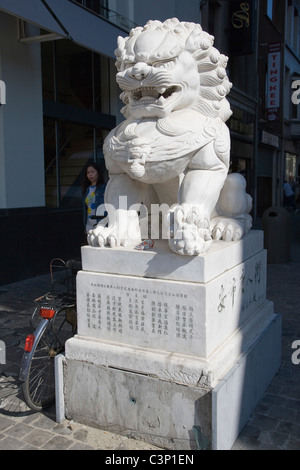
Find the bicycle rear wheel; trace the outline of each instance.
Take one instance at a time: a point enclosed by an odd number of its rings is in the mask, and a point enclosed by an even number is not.
[[[55,399],[55,370],[54,366],[55,356],[64,352],[65,341],[74,334],[72,327],[66,320],[66,312],[64,308],[58,312],[53,323],[50,321],[45,321],[41,330],[27,359],[30,363],[27,366],[27,374],[21,386],[24,399],[27,405],[34,411],[40,411],[54,403]],[[24,361],[26,354],[25,352],[23,360]]]
[[[45,328],[40,337],[34,346],[31,352],[31,359],[26,378],[21,387],[24,399],[27,405],[34,411],[40,411],[53,403],[55,399],[55,381],[54,360],[55,356],[52,352],[53,335],[51,334],[50,323],[45,324]]]

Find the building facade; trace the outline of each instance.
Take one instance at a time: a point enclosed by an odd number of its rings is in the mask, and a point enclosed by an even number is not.
[[[254,200],[254,215],[256,206],[255,199],[256,186],[255,169],[257,142],[257,130],[256,126],[258,109],[257,58],[258,12],[258,2],[254,0],[243,2],[234,0],[229,2],[218,1],[214,2],[210,1],[204,3],[202,10],[202,24],[206,23],[207,30],[216,37],[216,46],[229,57],[228,68],[228,74],[233,86],[228,97],[233,114],[227,123],[231,134],[231,164],[230,171],[243,173],[247,182],[247,190],[252,196]]]
[[[223,53],[229,56],[228,73],[233,87],[228,97],[233,113],[228,123],[232,139],[231,170],[243,173],[247,181],[247,189],[254,199],[253,217],[260,217],[268,206],[282,204],[282,182],[286,177],[294,181],[297,191],[299,180],[300,91],[299,40],[299,0],[249,0],[245,3],[238,0],[225,1],[205,0],[152,0],[26,0],[0,0],[0,261],[1,265],[0,285],[47,271],[51,257],[79,257],[83,236],[81,189],[82,170],[87,159],[92,158],[100,164],[106,177],[102,148],[103,141],[109,131],[122,120],[119,92],[115,79],[114,51],[118,36],[126,36],[132,27],[145,24],[149,19],[163,20],[172,17],[201,24],[204,30],[215,36],[215,45]]]
[[[295,191],[296,198],[299,198],[300,190],[300,0],[295,1],[288,1],[286,5],[284,48],[285,53],[284,60],[284,94],[285,98],[283,108],[283,149],[284,153],[283,158],[283,179],[291,182]]]
[[[299,2],[290,0],[279,2],[264,0],[260,4],[260,19],[258,53],[259,87],[259,99],[260,103],[258,120],[259,136],[257,180],[258,191],[257,195],[258,207],[258,214],[262,215],[264,210],[272,205],[281,205],[283,198],[283,184],[286,179],[291,181],[297,195],[299,184],[298,178],[299,154],[299,107],[292,102],[293,85],[297,80],[300,71],[299,50]]]

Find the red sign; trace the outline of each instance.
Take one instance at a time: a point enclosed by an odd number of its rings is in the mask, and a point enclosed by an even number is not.
[[[279,120],[280,96],[280,89],[281,55],[281,47],[280,43],[269,43],[268,64],[267,94],[267,100],[268,120],[270,121]]]

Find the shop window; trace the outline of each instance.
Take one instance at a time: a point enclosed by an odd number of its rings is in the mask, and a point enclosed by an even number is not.
[[[100,15],[106,17],[107,15],[108,7],[107,3],[109,2],[106,0],[74,0],[75,2]]]
[[[274,24],[280,31],[282,28],[282,22],[284,18],[285,2],[276,0],[267,0],[266,13],[267,15]]]
[[[109,79],[110,59],[83,48],[69,41],[62,40],[55,42],[42,44],[42,66],[44,113],[44,149],[46,205],[52,207],[81,207],[81,186],[83,169],[87,160],[91,158],[100,163],[105,177],[105,168],[102,150],[103,141],[110,129],[115,126],[115,119],[110,114],[110,83]],[[102,120],[102,125],[97,124]]]
[[[294,12],[294,18],[293,37],[293,48],[295,52],[298,52],[299,31],[299,14],[297,9],[295,9]]]
[[[295,154],[287,153],[286,152],[285,167],[286,165],[285,174],[285,178],[287,181],[294,180],[296,179],[296,175],[297,171],[296,164],[297,157]]]
[[[93,103],[92,59],[92,52],[81,47],[69,41],[61,41],[57,43],[56,52],[56,64],[57,100],[61,103],[83,108],[92,109]]]
[[[55,43],[46,43],[42,44],[42,67],[43,89],[43,98],[76,107],[110,114],[109,106],[110,64],[109,58],[105,57],[79,46],[74,43],[69,41],[62,40]]]
[[[293,28],[293,27],[294,7],[292,3],[291,5],[289,1],[288,3],[286,16],[286,20],[285,37],[287,42],[290,46],[292,44]]]
[[[272,21],[273,19],[273,0],[267,0],[267,15]]]
[[[82,201],[82,182],[85,163],[90,159],[96,160],[102,170],[103,179],[106,180],[107,178],[102,149],[103,139],[105,138],[106,132],[100,129],[96,130],[91,127],[66,121],[59,122],[52,119],[45,119],[44,127],[47,131],[45,134],[45,160],[47,164],[45,175],[45,185],[46,205],[52,207],[81,207]],[[56,149],[54,144],[56,140],[58,144]]]

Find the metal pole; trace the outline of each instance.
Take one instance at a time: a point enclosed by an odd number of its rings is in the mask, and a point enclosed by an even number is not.
[[[256,0],[255,4],[256,10],[256,17],[255,46],[255,69],[256,75],[255,84],[256,88],[255,93],[256,102],[255,109],[255,115],[254,138],[254,143],[253,166],[253,198],[254,202],[253,207],[253,218],[255,222],[257,215],[257,176],[258,154],[258,149],[259,139],[258,130],[259,108],[259,94],[258,71],[258,49],[259,27],[259,18],[260,0]]]
[[[57,203],[57,207],[60,207],[61,198],[60,175],[60,156],[59,133],[59,124],[58,120],[55,120],[55,138],[56,160],[56,187]],[[56,42],[53,42],[53,63],[54,85],[54,102],[58,101],[57,79],[56,58]]]

